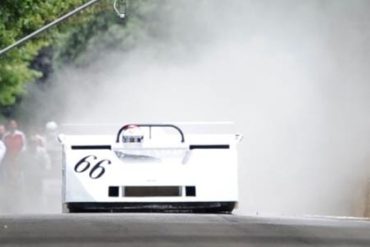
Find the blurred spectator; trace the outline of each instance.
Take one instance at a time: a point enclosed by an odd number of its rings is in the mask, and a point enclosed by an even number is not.
[[[39,135],[32,135],[29,140],[29,144],[26,153],[26,158],[24,162],[24,179],[27,185],[31,185],[30,191],[36,191],[40,192],[42,188],[42,182],[47,170],[50,170],[50,159],[43,142]]]
[[[8,126],[8,130],[5,134],[3,138],[4,143],[7,149],[6,154],[6,158],[11,160],[15,160],[21,152],[25,151],[26,147],[26,139],[24,134],[22,131],[18,130],[18,125],[16,121],[14,120],[10,120]]]
[[[50,121],[46,123],[45,129],[46,149],[48,153],[51,160],[52,171],[52,174],[60,174],[61,166],[61,146],[59,142],[58,141],[58,136],[59,132],[57,123],[54,122],[54,121]]]
[[[0,140],[2,140],[5,134],[6,130],[4,125],[2,124],[0,124]]]
[[[37,146],[41,146],[45,148],[46,148],[46,139],[41,133],[43,132],[42,128],[32,128],[30,132],[28,133],[30,138],[32,138],[32,142],[33,140],[34,144],[37,144]],[[28,146],[27,148],[29,148]]]
[[[6,130],[4,125],[2,124],[0,124],[0,166],[5,155],[6,149],[4,142],[2,140]],[[0,168],[0,174],[1,172],[1,166]]]
[[[3,159],[5,155],[6,149],[5,145],[1,139],[0,142],[0,171],[1,169],[1,164]]]
[[[18,123],[14,120],[9,120],[7,131],[3,137],[3,141],[6,147],[6,151],[4,160],[4,164],[6,172],[7,178],[12,182],[18,181],[20,176],[19,159],[20,154],[26,149],[26,139],[24,133],[18,129]]]
[[[39,135],[33,135],[30,139],[30,143],[28,149],[28,153],[30,157],[30,159],[34,161],[35,162],[30,162],[37,165],[40,170],[45,170],[50,169],[50,159],[47,152],[42,139],[41,140]]]
[[[47,122],[45,127],[46,131],[45,133],[46,135],[46,142],[48,151],[53,151],[54,149],[58,149],[60,145],[58,141],[58,125],[53,121],[49,121],[51,122]]]
[[[0,166],[5,155],[6,149],[5,145],[2,140],[6,130],[4,125],[2,124],[0,124]],[[0,169],[1,170],[1,166]],[[1,171],[0,172],[1,174]]]
[[[5,145],[1,139],[0,140],[0,182],[4,180],[3,175],[4,177],[4,169],[2,163],[4,157],[6,152],[6,148]]]

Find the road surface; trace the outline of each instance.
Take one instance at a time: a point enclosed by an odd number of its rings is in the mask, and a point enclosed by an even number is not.
[[[106,247],[113,246],[370,246],[370,222],[365,220],[322,219],[316,218],[299,219],[281,218],[270,218],[227,215],[157,214],[69,214],[67,215],[6,215],[0,216],[0,246],[102,246]]]

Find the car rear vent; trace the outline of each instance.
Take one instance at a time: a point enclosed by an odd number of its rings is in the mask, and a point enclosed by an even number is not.
[[[181,186],[125,186],[123,189],[124,194],[122,195],[125,197],[176,197],[181,196]]]

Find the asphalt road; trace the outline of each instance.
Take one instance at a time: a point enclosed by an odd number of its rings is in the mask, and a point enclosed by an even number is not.
[[[301,219],[252,217],[228,215],[154,214],[71,214],[67,215],[36,215],[32,216],[10,215],[0,216],[0,246],[133,246],[370,246],[370,221],[334,219],[317,219],[313,218]]]

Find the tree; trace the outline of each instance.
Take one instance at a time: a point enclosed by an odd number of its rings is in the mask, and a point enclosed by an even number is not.
[[[54,0],[45,1],[37,0],[3,0],[0,4],[0,47],[3,48],[11,44],[48,23],[54,20],[65,13],[84,3],[84,0],[62,0],[64,1]],[[42,73],[30,67],[30,63],[37,55],[41,48],[48,46],[54,41],[57,33],[63,31],[63,28],[57,28],[47,34],[49,35],[43,35],[26,43],[25,45],[11,51],[0,57],[0,107],[12,105],[16,102],[17,98],[25,92],[25,85],[30,82],[40,77]],[[71,21],[69,25],[76,25],[76,22],[88,21],[89,17],[78,17]],[[100,7],[93,7],[96,9],[89,10],[91,14]]]
[[[117,17],[112,8],[113,0],[102,0],[97,4],[80,14],[57,26],[37,38],[32,40],[8,53],[0,58],[0,107],[10,109],[7,114],[23,115],[25,120],[32,112],[26,103],[34,103],[39,106],[43,104],[41,95],[48,95],[47,86],[40,84],[48,84],[48,73],[43,67],[42,60],[50,60],[50,66],[55,73],[66,64],[78,66],[88,66],[91,56],[107,49],[115,48],[126,51],[131,49],[141,42],[150,39],[151,41],[162,38],[171,23],[166,23],[166,18],[161,19],[157,12],[169,14],[173,12],[173,0],[137,0],[129,2],[128,16],[124,19]],[[87,1],[88,0],[65,0],[61,1],[55,0],[46,1],[36,0],[5,0],[1,3],[0,16],[0,47],[4,47],[19,39]],[[42,93],[34,88],[43,87]],[[20,99],[28,101],[20,104]],[[25,96],[27,90],[29,95]]]

